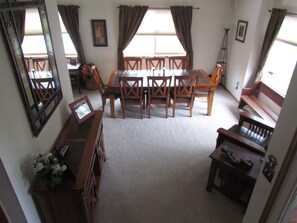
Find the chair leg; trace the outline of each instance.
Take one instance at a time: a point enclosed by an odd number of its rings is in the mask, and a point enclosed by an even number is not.
[[[143,118],[143,100],[141,99],[140,103],[140,107],[141,119]]]
[[[176,103],[174,101],[173,108],[173,117],[175,117],[175,113]]]
[[[123,119],[125,119],[125,108],[126,110],[125,100],[121,100],[122,114]]]

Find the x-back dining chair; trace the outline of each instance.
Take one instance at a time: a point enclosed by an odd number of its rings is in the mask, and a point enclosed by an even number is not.
[[[207,98],[207,103],[209,103],[210,99],[210,93],[211,91],[215,91],[218,85],[221,80],[223,72],[223,69],[221,65],[219,64],[218,63],[216,67],[215,67],[211,76],[211,82],[213,83],[214,87],[213,89],[206,89],[208,90],[200,89],[195,89],[194,94],[196,99],[197,98],[203,98],[203,97]]]
[[[149,76],[147,77],[148,83],[148,117],[150,118],[151,109],[151,105],[154,104],[165,104],[165,116],[167,119],[168,115],[168,109],[170,102],[170,88],[172,76]]]
[[[143,77],[119,77],[121,93],[122,112],[123,118],[124,120],[125,118],[126,106],[129,105],[138,105],[140,106],[140,110],[141,120],[143,117]]]
[[[92,67],[93,72],[93,76],[92,76],[94,81],[98,86],[98,90],[101,96],[102,104],[102,110],[104,111],[106,103],[106,99],[111,99],[109,98],[113,97],[115,101],[116,99],[120,98],[121,94],[119,91],[117,92],[111,89],[106,85],[105,86],[102,80],[101,76],[96,66],[94,64]],[[114,103],[111,103],[111,105],[114,105]]]
[[[171,97],[173,98],[173,118],[175,115],[175,111],[177,102],[178,103],[186,103],[189,108],[190,112],[190,117],[192,117],[192,112],[194,101],[194,90],[196,83],[197,79],[198,79],[196,75],[186,75],[182,76],[174,76],[174,87],[173,91],[170,92]]]
[[[125,57],[124,60],[124,70],[141,70],[142,68],[142,58],[138,57]]]
[[[155,69],[160,70],[164,68],[165,64],[165,58],[163,57],[150,57],[152,58],[148,58],[144,59],[146,60],[146,69],[149,70]]]
[[[49,62],[47,58],[32,58],[33,67],[35,71],[49,71],[50,69],[50,67]]]
[[[52,78],[33,78],[30,80],[32,80],[34,88],[40,102],[44,103],[50,99],[55,92],[56,88],[55,87],[54,79]]]
[[[169,69],[187,69],[188,67],[188,60],[187,56],[178,56],[176,57],[169,57]]]

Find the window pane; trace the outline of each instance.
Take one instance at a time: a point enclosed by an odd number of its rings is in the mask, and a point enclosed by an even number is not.
[[[77,54],[77,53],[72,41],[68,33],[63,33],[62,36],[64,45],[64,49],[67,56],[75,56],[76,58]]]
[[[146,13],[142,22],[137,32],[137,34],[176,34],[175,29],[170,10],[157,10],[149,9]]]
[[[297,58],[297,47],[293,45],[279,41],[275,41],[267,59],[265,66],[263,70],[263,74],[262,81],[281,94],[285,96],[289,85],[296,62]]]
[[[124,51],[124,56],[152,56],[154,55],[154,51],[155,39],[153,35],[146,35],[144,36],[140,35],[136,35],[138,36],[134,36],[134,37],[128,46]]]
[[[178,54],[185,55],[185,52],[179,40],[178,40],[177,36],[172,36],[166,35],[168,36],[162,36],[158,35],[157,37],[156,35],[156,54]]]
[[[32,36],[25,36],[22,45],[22,47],[24,55],[43,55],[47,54],[47,51],[43,35],[34,35]]]

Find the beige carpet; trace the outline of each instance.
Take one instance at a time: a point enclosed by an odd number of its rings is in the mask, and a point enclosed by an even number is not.
[[[196,99],[192,118],[189,117],[189,111],[183,106],[177,108],[175,118],[172,118],[172,108],[169,109],[169,118],[165,119],[164,115],[165,109],[161,106],[155,106],[152,111],[151,119],[145,118],[141,120],[138,113],[138,108],[129,109],[126,119],[122,119],[119,99],[116,103],[116,119],[110,119],[109,103],[107,104],[104,114],[104,137],[107,160],[105,164],[100,187],[98,208],[95,222],[106,223],[190,223],[241,222],[244,214],[244,209],[238,204],[222,194],[214,190],[210,193],[206,191],[206,187],[211,160],[208,155],[214,150],[217,136],[216,130],[220,127],[229,127],[237,122],[238,114],[237,101],[221,87],[216,91],[212,116],[206,116],[206,104],[204,99]],[[83,93],[87,93],[95,109],[101,108],[101,99],[96,91],[88,92],[83,89]]]

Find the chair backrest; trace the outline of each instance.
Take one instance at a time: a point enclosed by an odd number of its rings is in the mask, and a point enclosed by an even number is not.
[[[50,71],[50,67],[49,62],[47,58],[32,58],[33,67],[35,71]]]
[[[169,69],[187,69],[188,67],[188,58],[185,56],[180,56],[178,57],[169,57]]]
[[[146,60],[146,69],[148,70],[152,70],[154,68],[160,70],[164,68],[165,64],[165,58],[163,57],[151,57],[153,58],[148,58],[144,59]]]
[[[143,77],[119,77],[122,99],[126,100],[133,99],[141,99],[143,94]]]
[[[169,91],[171,83],[172,76],[149,76],[147,77],[148,83],[148,96],[152,98],[165,98],[169,96]]]
[[[104,91],[105,91],[105,87],[100,74],[96,66],[94,64],[92,67],[93,75],[92,77],[95,84],[98,86],[98,90],[101,95],[103,95]]]
[[[126,57],[123,59],[124,63],[124,70],[141,70],[142,68],[142,58],[138,57]]]
[[[223,69],[221,65],[220,64],[216,64],[218,65],[214,68],[211,78],[211,82],[215,83],[216,86],[216,88],[221,80],[223,72]]]
[[[37,79],[31,79],[33,83],[34,88],[40,101],[42,101],[44,102],[50,99],[53,94],[54,94],[56,89],[55,90],[55,86],[54,79],[52,78],[39,78]]]
[[[194,90],[196,84],[197,76],[195,75],[185,75],[183,76],[174,76],[174,97],[191,97],[193,96]]]

